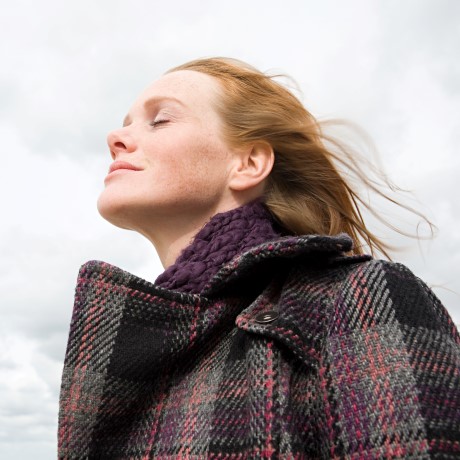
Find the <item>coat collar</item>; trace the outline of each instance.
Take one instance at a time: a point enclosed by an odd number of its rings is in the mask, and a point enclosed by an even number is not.
[[[254,281],[254,277],[264,281],[265,277],[273,278],[274,272],[279,272],[282,265],[289,261],[300,260],[310,265],[320,262],[340,261],[344,260],[369,259],[369,256],[349,256],[345,255],[353,249],[353,240],[346,234],[340,234],[335,236],[311,235],[281,237],[256,246],[236,257],[221,268],[209,282],[201,294],[191,294],[162,288],[152,283],[115,266],[105,262],[94,260],[85,263],[80,270],[80,277],[100,278],[109,281],[112,285],[141,291],[160,295],[167,300],[191,303],[195,299],[206,300],[221,296],[236,285],[247,282],[249,277]]]
[[[317,366],[327,328],[324,322],[330,321],[332,316],[328,310],[330,303],[323,295],[324,305],[308,305],[304,297],[300,296],[296,305],[282,296],[286,294],[284,282],[293,261],[302,263],[293,265],[308,267],[329,266],[370,258],[366,256],[349,257],[345,255],[352,247],[352,241],[346,234],[333,237],[312,235],[299,237],[284,237],[257,246],[235,258],[218,272],[202,294],[183,293],[162,288],[107,263],[96,261],[88,262],[81,268],[76,292],[74,313],[70,332],[72,341],[78,340],[77,335],[80,317],[87,318],[87,308],[99,308],[101,317],[112,324],[123,323],[122,317],[156,318],[154,323],[173,328],[165,336],[177,334],[180,328],[183,337],[189,337],[187,344],[181,343],[182,353],[200,343],[204,343],[215,328],[228,327],[235,323],[241,329],[276,339],[287,345],[305,364]],[[259,315],[274,310],[280,316],[274,323],[260,324]],[[170,356],[172,345],[165,341],[164,350],[158,353],[158,359]],[[308,287],[302,285],[300,292]],[[166,322],[158,318],[168,318]]]
[[[268,276],[273,276],[273,272],[279,272],[282,266],[288,261],[301,260],[309,264],[314,264],[320,262],[327,262],[333,259],[355,259],[345,254],[353,249],[353,241],[346,233],[335,236],[311,235],[282,237],[259,245],[234,258],[231,262],[222,267],[206,286],[203,292],[204,297],[214,296],[225,291],[239,282],[246,281],[250,276],[254,281],[254,277],[261,278]]]

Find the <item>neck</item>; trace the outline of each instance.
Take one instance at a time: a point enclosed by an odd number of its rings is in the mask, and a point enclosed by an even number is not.
[[[150,236],[145,235],[153,244],[162,264],[165,269],[172,265],[184,248],[188,246],[198,231],[205,225],[206,221],[200,222],[193,226],[189,226],[187,231],[174,232],[177,230],[177,226],[171,227],[160,235]]]
[[[141,229],[135,229],[149,240],[154,246],[164,268],[167,268],[173,264],[181,252],[190,244],[194,237],[214,215],[236,209],[246,203],[233,199],[200,213],[195,212],[193,216],[187,213],[186,208],[181,212],[176,210],[175,215],[155,216],[150,225],[143,225]]]
[[[254,201],[244,206],[214,215],[196,234],[172,265],[167,268],[157,279],[155,284],[164,288],[194,293],[200,293],[222,266],[229,262],[236,256],[259,244],[278,237],[280,234],[268,210],[260,201]]]

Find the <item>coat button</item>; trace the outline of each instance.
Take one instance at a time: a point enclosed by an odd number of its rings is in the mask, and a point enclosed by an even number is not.
[[[264,324],[272,322],[277,319],[279,315],[276,311],[271,310],[269,311],[263,312],[256,315],[254,319],[257,323]]]

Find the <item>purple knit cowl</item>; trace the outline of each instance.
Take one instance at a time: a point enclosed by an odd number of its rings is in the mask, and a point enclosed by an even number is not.
[[[210,220],[196,235],[190,245],[183,250],[174,264],[167,268],[157,279],[155,285],[165,288],[178,291],[199,294],[222,266],[229,262],[236,256],[255,246],[280,236],[280,230],[263,203],[255,201],[238,208],[213,216]]]

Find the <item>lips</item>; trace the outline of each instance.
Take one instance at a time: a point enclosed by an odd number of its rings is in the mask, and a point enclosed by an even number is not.
[[[114,161],[110,166],[108,173],[109,174],[117,170],[123,169],[128,170],[139,171],[142,169],[135,166],[130,163],[123,161]]]

